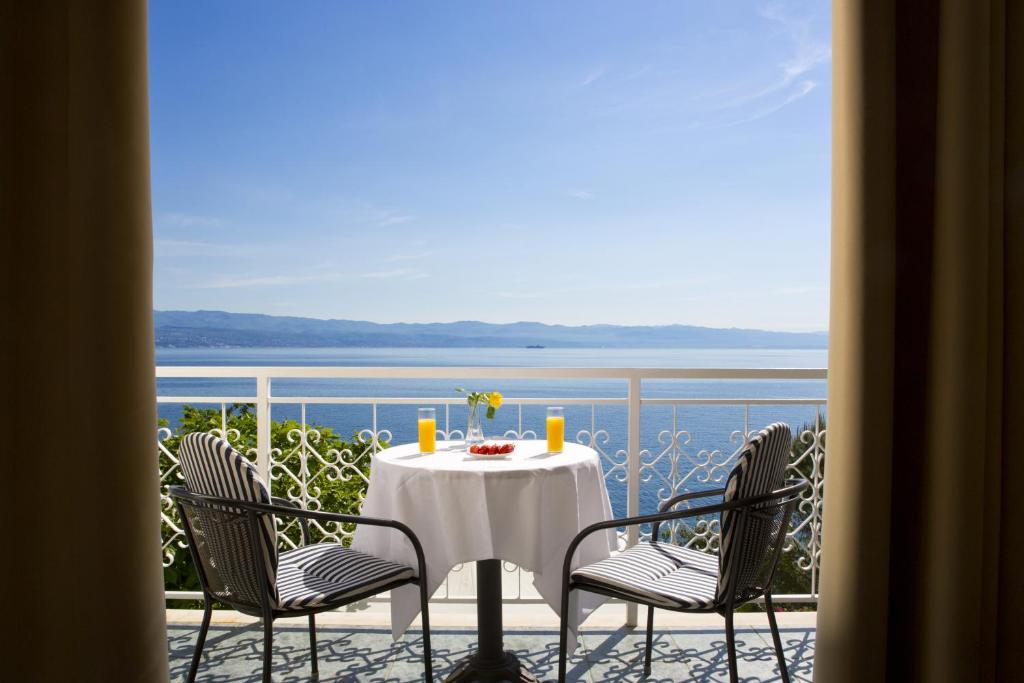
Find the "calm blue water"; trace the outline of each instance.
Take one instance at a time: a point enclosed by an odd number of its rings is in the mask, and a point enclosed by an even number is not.
[[[157,365],[226,366],[431,366],[747,368],[826,368],[826,350],[668,349],[402,349],[346,348],[342,349],[157,349]],[[794,427],[814,423],[816,406],[755,405],[749,406],[702,406],[653,406],[644,406],[641,415],[641,447],[649,451],[642,459],[652,463],[667,446],[672,431],[681,432],[683,456],[674,472],[667,455],[646,472],[641,497],[641,511],[654,511],[664,479],[682,476],[704,450],[720,450],[727,456],[737,445],[732,434],[748,423],[750,430],[780,419]],[[363,379],[357,380],[275,380],[271,392],[276,396],[455,397],[454,387],[461,385],[482,391],[499,390],[507,397],[551,397],[554,405],[559,397],[625,398],[627,388],[624,380],[468,380]],[[643,398],[742,398],[747,399],[826,398],[826,382],[797,380],[652,380],[643,382]],[[601,448],[617,463],[616,451],[626,448],[627,419],[625,406],[566,406],[567,439],[595,424],[608,435]],[[160,396],[255,396],[255,379],[158,379]],[[349,434],[372,425],[370,405],[308,405],[307,420]],[[391,431],[395,444],[416,439],[416,405],[378,406],[378,427]],[[518,407],[506,405],[492,422],[485,421],[485,432],[497,436],[518,426]],[[522,407],[523,429],[533,429],[543,437],[544,405]],[[609,491],[616,514],[625,514],[625,487],[614,475],[609,478]],[[299,405],[273,405],[274,419],[299,418]],[[464,429],[467,412],[462,405],[450,408],[450,428]],[[158,413],[175,425],[181,414],[181,405],[161,403]],[[688,488],[704,488],[712,485],[694,481]],[[439,422],[443,428],[443,406],[438,408]]]

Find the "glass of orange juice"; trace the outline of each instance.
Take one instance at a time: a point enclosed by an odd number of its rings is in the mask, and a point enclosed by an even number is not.
[[[565,428],[564,412],[562,407],[549,407],[547,410],[546,426],[547,430],[547,444],[548,452],[553,453],[558,453],[563,452]]]
[[[419,447],[421,453],[434,453],[436,449],[436,410],[433,408],[420,408],[418,411],[418,427]]]

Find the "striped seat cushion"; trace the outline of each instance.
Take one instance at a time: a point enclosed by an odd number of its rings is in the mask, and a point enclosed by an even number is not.
[[[334,543],[319,543],[280,553],[277,577],[278,608],[286,610],[295,610],[335,602],[346,597],[364,593],[393,582],[414,577],[414,570],[407,566],[377,558]]]
[[[714,605],[719,569],[717,556],[665,543],[644,542],[631,547],[613,557],[578,569],[571,576],[577,582],[609,588],[660,606],[675,608],[707,609]]]

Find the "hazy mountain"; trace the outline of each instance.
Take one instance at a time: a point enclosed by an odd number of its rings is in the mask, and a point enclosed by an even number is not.
[[[445,323],[406,323],[384,324],[362,321],[321,319],[212,311],[154,311],[156,343],[159,347],[517,347],[532,345],[567,348],[827,348],[827,334],[823,332],[798,333],[732,328],[713,328],[683,325],[645,326],[593,325],[577,326],[552,325],[530,322],[495,324],[473,321]]]

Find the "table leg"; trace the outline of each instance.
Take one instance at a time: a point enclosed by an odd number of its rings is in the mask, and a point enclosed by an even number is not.
[[[523,683],[537,683],[537,679],[520,665],[518,658],[511,651],[505,651],[503,645],[501,567],[501,560],[477,561],[477,580],[478,630],[479,650],[457,664],[454,671],[445,679],[446,683],[468,683],[474,681],[482,683],[502,682]]]

